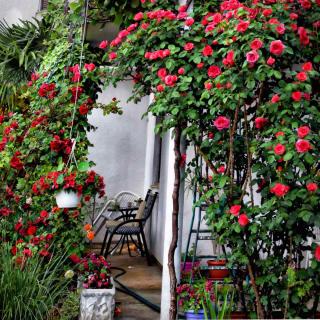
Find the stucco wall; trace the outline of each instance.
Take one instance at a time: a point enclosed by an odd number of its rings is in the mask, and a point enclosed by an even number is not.
[[[40,1],[38,0],[0,0],[0,20],[1,20],[5,19],[8,24],[10,24],[15,23],[19,21],[19,19],[25,20],[26,19],[30,19],[35,15],[39,8]]]

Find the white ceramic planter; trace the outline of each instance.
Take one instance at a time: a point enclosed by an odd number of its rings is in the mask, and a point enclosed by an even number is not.
[[[110,289],[81,289],[80,304],[80,320],[112,320],[114,316],[115,302],[115,287],[112,279],[113,287]]]
[[[56,202],[58,207],[61,208],[73,208],[77,207],[79,203],[81,198],[77,193],[73,191],[68,191],[62,190],[56,194]]]

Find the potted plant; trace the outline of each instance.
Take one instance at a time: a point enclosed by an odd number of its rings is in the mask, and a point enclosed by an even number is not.
[[[199,259],[195,258],[194,262],[193,260],[194,254],[194,247],[191,247],[193,248],[186,253],[183,253],[181,257],[182,262],[181,263],[181,271],[187,274],[191,273],[192,270],[195,269],[199,268],[200,264],[200,263]]]
[[[95,254],[91,254],[81,260],[77,265],[78,281],[81,295],[80,298],[80,320],[112,320],[113,318],[115,306],[115,288],[112,277],[111,278],[110,266],[103,256],[99,256]]]
[[[209,260],[208,259],[207,264],[209,268],[209,277],[210,279],[219,280],[223,279],[229,276],[229,270],[226,266],[227,260],[218,258],[219,259]]]

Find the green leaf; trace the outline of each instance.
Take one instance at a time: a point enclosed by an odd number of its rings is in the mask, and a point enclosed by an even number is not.
[[[293,155],[291,152],[289,152],[285,154],[283,158],[284,161],[288,161],[292,159]]]
[[[81,172],[85,172],[88,171],[88,170],[90,166],[89,162],[80,162],[78,166],[78,170]]]
[[[222,176],[221,178],[220,176],[219,183],[219,187],[222,188],[224,187],[227,181],[228,177],[226,176]]]
[[[57,179],[57,182],[58,184],[62,184],[64,182],[64,178],[63,174],[60,174]]]

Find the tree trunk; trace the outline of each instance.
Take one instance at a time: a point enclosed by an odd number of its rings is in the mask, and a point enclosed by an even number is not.
[[[168,257],[168,265],[170,280],[170,308],[169,312],[170,320],[175,320],[177,316],[177,297],[176,293],[177,279],[175,269],[174,259],[175,251],[177,247],[178,237],[178,226],[179,204],[180,176],[180,164],[181,154],[180,150],[181,130],[180,126],[175,128],[174,147],[175,160],[174,167],[174,172],[175,176],[174,183],[174,187],[172,197],[173,202],[172,223],[172,238],[169,250]]]

